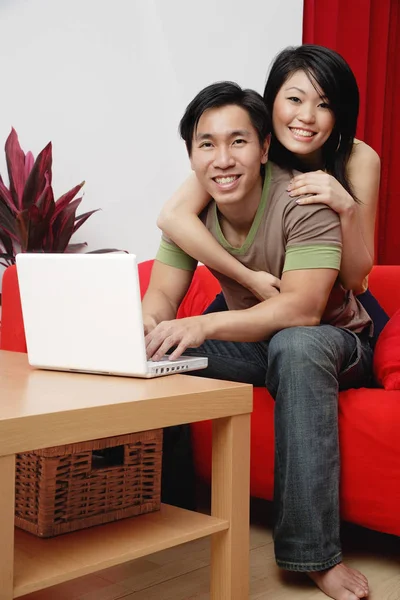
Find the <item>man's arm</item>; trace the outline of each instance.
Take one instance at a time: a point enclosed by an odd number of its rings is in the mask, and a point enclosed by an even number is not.
[[[273,297],[249,309],[229,311],[184,319],[162,322],[146,336],[146,346],[147,356],[157,360],[175,346],[170,358],[176,358],[189,347],[198,347],[207,339],[252,342],[267,339],[280,330],[288,327],[318,325],[320,321],[340,268],[341,252],[341,229],[338,215],[324,204],[299,207],[294,201],[288,207],[285,213],[283,224],[287,239],[285,260],[281,282],[280,294]]]
[[[303,269],[283,272],[281,283],[281,293],[257,305],[245,310],[208,314],[205,322],[206,338],[225,340],[250,342],[267,339],[279,330],[290,327],[319,325],[332,288],[339,272],[334,269]]]
[[[149,333],[153,329],[161,322],[167,320],[175,319],[179,306],[189,287],[193,276],[193,271],[186,270],[170,266],[155,259],[148,288],[142,302],[142,310],[145,334]]]
[[[158,360],[175,345],[177,347],[171,355],[171,359],[177,358],[189,347],[196,347],[202,344],[206,338],[242,342],[254,342],[267,339],[279,330],[289,327],[319,325],[330,293],[338,274],[338,269],[312,269],[294,270],[283,272],[281,283],[281,293],[249,309],[220,312],[178,320],[163,322],[146,337],[147,356]]]

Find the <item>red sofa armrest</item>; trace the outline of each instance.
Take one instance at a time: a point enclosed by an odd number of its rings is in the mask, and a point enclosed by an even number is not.
[[[18,280],[16,266],[14,265],[7,268],[3,274],[2,285],[2,301],[1,322],[0,349],[10,351],[23,352],[27,351],[23,321]]]

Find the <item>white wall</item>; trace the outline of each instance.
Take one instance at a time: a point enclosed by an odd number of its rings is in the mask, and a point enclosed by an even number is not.
[[[53,143],[53,186],[57,196],[82,180],[86,180],[82,212],[99,207],[103,210],[91,217],[74,241],[88,241],[91,249],[113,246],[135,252],[141,260],[153,257],[158,246],[160,234],[154,222],[163,203],[189,171],[185,148],[177,133],[178,122],[187,104],[202,87],[218,80],[229,79],[262,92],[268,67],[273,56],[286,45],[301,43],[302,0],[142,0],[0,0],[1,111],[0,128],[0,144],[2,148],[12,125],[17,131],[23,148],[37,154],[50,139]],[[4,154],[0,152],[0,172],[6,177]]]

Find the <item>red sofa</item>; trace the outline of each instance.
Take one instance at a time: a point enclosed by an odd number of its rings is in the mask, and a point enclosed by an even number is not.
[[[341,476],[341,510],[343,519],[382,532],[400,536],[400,390],[372,389],[361,388],[341,392],[339,396],[339,422],[342,463]],[[274,452],[273,447],[273,420],[274,402],[265,388],[255,388],[251,438],[251,496],[271,500],[273,491]],[[3,305],[0,347],[7,350],[26,351],[16,272],[13,266],[6,271],[3,280]],[[370,276],[370,289],[391,317],[400,307],[400,266],[375,266]],[[178,316],[182,317],[201,314],[220,290],[218,282],[205,267],[199,267],[196,271],[192,284],[180,308]],[[192,430],[196,472],[204,480],[210,480],[211,460],[211,426],[209,422],[192,424]],[[148,261],[139,265],[139,270],[142,296],[147,288],[153,261]]]
[[[341,474],[341,511],[343,519],[375,530],[400,536],[400,390],[389,391],[377,388],[371,389],[362,388],[341,392],[339,396],[339,422],[342,463]],[[273,415],[275,402],[264,388],[254,388],[254,408],[252,416],[251,445],[251,496],[271,500],[273,496],[274,441]],[[375,266],[370,276],[370,289],[391,317],[400,307],[400,266]],[[182,317],[201,314],[220,290],[218,282],[205,267],[201,266],[197,270],[191,286],[180,308],[178,316]],[[192,433],[196,472],[203,479],[209,482],[211,471],[211,422],[201,422],[192,425]],[[147,287],[153,261],[140,264],[140,274],[142,294]]]

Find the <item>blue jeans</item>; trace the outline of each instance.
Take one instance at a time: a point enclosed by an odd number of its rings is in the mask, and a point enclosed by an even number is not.
[[[266,342],[242,343],[208,340],[199,348],[190,350],[184,354],[209,356],[209,366],[195,375],[249,383],[255,386],[266,386],[275,401],[275,477],[274,500],[277,510],[274,537],[276,561],[279,566],[288,570],[305,571],[324,570],[342,561],[340,538],[339,487],[340,462],[338,434],[338,390],[369,385],[372,371],[372,351],[366,335],[356,335],[348,330],[326,325],[313,327],[298,327],[283,329]]]

